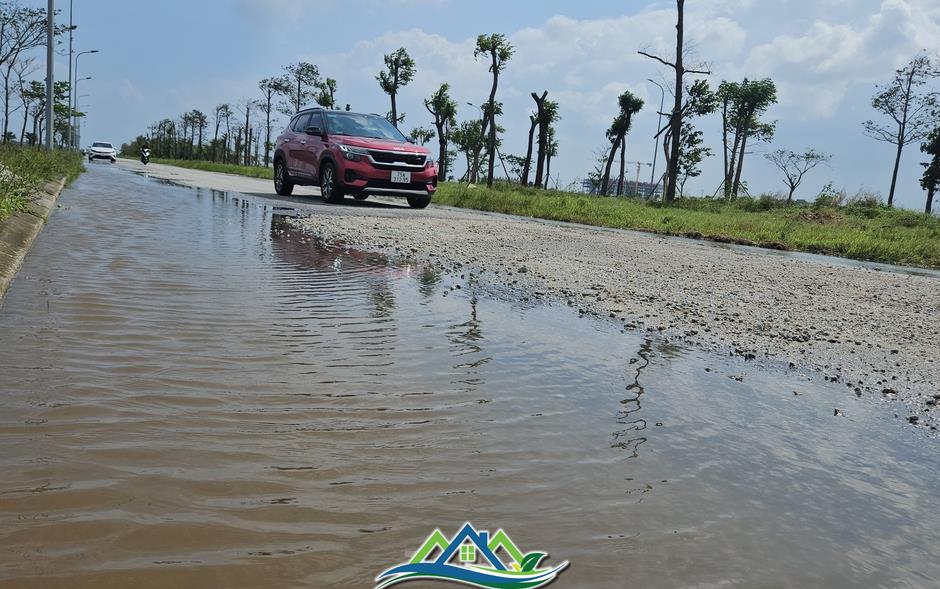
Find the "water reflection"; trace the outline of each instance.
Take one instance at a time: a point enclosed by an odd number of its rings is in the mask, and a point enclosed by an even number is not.
[[[647,338],[641,345],[636,357],[631,358],[629,362],[633,380],[626,387],[627,397],[620,402],[623,407],[618,411],[616,422],[623,427],[613,433],[614,442],[612,447],[619,448],[631,452],[627,459],[639,457],[639,447],[648,441],[646,436],[636,436],[637,432],[645,431],[648,426],[647,420],[634,415],[642,409],[641,399],[646,391],[640,381],[642,376],[643,370],[649,366],[650,362],[649,356],[652,351],[653,342]]]

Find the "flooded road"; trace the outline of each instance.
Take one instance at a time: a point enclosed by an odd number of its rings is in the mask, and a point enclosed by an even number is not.
[[[838,383],[663,344],[605,322],[580,318],[565,306],[532,305],[493,296],[466,279],[352,250],[322,248],[274,217],[276,201],[166,185],[106,166],[94,166],[65,193],[0,308],[0,587],[313,587],[369,587],[381,571],[408,559],[436,526],[450,536],[467,520],[484,529],[504,528],[524,551],[547,551],[551,562],[571,561],[553,587],[934,587],[940,584],[940,466],[936,441]]]

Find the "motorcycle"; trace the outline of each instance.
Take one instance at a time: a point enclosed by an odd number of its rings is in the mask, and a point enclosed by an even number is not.
[[[140,161],[145,165],[149,163],[150,158],[151,154],[151,150],[148,148],[141,148],[141,156]]]

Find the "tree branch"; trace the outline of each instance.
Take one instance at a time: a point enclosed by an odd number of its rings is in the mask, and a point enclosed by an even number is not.
[[[657,56],[647,53],[643,51],[638,51],[639,54],[655,60],[660,62],[665,65],[674,69],[676,69],[676,65],[665,60]]]

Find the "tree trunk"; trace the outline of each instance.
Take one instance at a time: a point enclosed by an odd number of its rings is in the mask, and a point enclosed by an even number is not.
[[[269,89],[266,110],[266,129],[264,159],[264,164],[266,168],[270,165],[270,150],[271,128],[271,94]]]
[[[664,196],[664,203],[671,203],[675,200],[678,175],[678,170],[682,116],[683,80],[684,76],[683,55],[684,23],[684,0],[677,0],[677,10],[678,14],[676,28],[677,34],[675,72],[676,76],[675,87],[675,98],[674,107],[671,119],[671,137],[670,156],[667,170],[668,182]]]
[[[893,170],[891,184],[887,203],[888,207],[893,207],[896,188],[903,148],[903,141],[899,141],[897,146],[896,157]]]
[[[728,175],[729,165],[728,138],[728,99],[724,98],[722,106],[722,131],[723,153],[723,161],[724,183],[723,190],[725,198],[728,198],[730,194],[728,185],[729,173]]]
[[[743,169],[743,165],[748,135],[746,129],[741,141],[741,148],[738,156],[737,167],[734,180],[732,194],[732,198],[737,198],[739,191]]]
[[[624,192],[625,161],[625,136],[620,136],[619,141],[622,147],[620,150],[620,163],[618,184],[617,193],[617,197],[623,196]]]
[[[620,145],[619,136],[612,144],[605,167],[605,171],[601,181],[600,194],[607,197],[609,189],[610,174],[614,159],[616,157],[617,151]]]
[[[549,184],[551,177],[550,171],[551,161],[551,157],[550,153],[546,155],[546,166],[545,189],[549,189]]]
[[[492,56],[492,64],[493,82],[489,99],[489,116],[490,122],[488,147],[487,151],[489,159],[488,163],[487,182],[488,187],[493,185],[495,161],[496,141],[497,132],[496,125],[495,100],[497,91],[499,72],[496,52],[495,49],[491,52]]]
[[[7,73],[4,77],[4,113],[3,136],[2,142],[5,144],[8,143],[8,139],[7,135],[9,128],[9,119],[10,111],[9,107],[10,99],[9,76],[10,71],[8,68]]]
[[[392,92],[390,95],[391,99],[391,105],[392,123],[397,129],[398,127],[397,104],[396,97],[396,93]]]
[[[534,133],[539,120],[534,116],[530,116],[530,129],[528,135],[528,141],[526,157],[524,164],[521,180],[521,184],[528,187],[533,149]]]
[[[534,92],[531,94],[537,105],[537,115],[539,133],[538,138],[538,144],[537,161],[535,183],[536,188],[542,188],[544,181],[544,164],[547,150],[548,140],[548,130],[549,122],[546,115],[544,106],[548,91],[544,91],[540,97]]]
[[[788,196],[787,201],[788,204],[792,203],[793,196],[795,192],[796,188],[796,186],[791,184]]]
[[[934,197],[936,189],[932,187],[928,189],[928,191],[925,212],[928,215],[932,214],[932,206]]]
[[[438,167],[438,176],[440,181],[446,181],[447,177],[448,158],[447,153],[448,146],[447,141],[446,125],[440,125],[438,128],[439,152]]]

